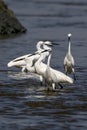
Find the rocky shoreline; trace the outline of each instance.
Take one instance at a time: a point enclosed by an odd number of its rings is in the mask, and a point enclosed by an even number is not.
[[[22,25],[16,17],[13,11],[8,8],[4,1],[0,0],[0,37],[7,36],[9,36],[18,34],[25,33],[26,32],[26,28]]]

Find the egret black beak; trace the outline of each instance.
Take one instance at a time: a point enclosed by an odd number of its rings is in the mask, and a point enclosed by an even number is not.
[[[50,46],[48,47],[53,47],[54,45],[58,45],[60,44],[56,43],[49,41],[45,41],[45,45]]]
[[[46,46],[53,47],[56,45],[60,45],[58,43],[54,43],[54,41],[51,45],[48,45]]]
[[[59,43],[54,43],[53,41],[53,45],[59,45]]]
[[[41,52],[42,53],[47,52],[51,52],[53,50],[49,49],[47,49]]]
[[[29,55],[28,57],[30,57],[34,55],[39,54],[40,56],[41,53],[48,52],[48,51],[51,52],[53,50],[49,49],[45,49],[47,50],[44,50],[40,52],[37,51],[37,52]]]

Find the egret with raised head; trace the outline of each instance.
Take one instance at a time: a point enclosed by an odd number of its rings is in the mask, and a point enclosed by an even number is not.
[[[36,73],[40,75],[42,75],[42,76],[45,80],[48,86],[52,87],[53,90],[55,90],[55,84],[59,84],[59,85],[62,89],[63,85],[62,87],[61,83],[68,83],[72,84],[73,83],[73,79],[61,72],[50,67],[51,52],[51,50],[50,48],[47,52],[47,50],[42,53],[41,53],[40,57],[36,63],[35,64]],[[48,59],[47,64],[43,63],[43,60],[48,56],[49,56]],[[44,54],[45,53],[47,54]]]
[[[54,69],[50,67],[51,54],[51,50],[48,57],[48,59],[46,69],[43,76],[44,77],[46,82],[48,86],[49,89],[50,85],[54,91],[57,83],[62,89],[64,87],[60,84],[63,83],[67,83],[72,84],[73,83],[73,79],[66,75],[60,71]]]
[[[74,59],[74,58],[71,53],[71,33],[69,33],[68,36],[68,45],[69,43],[68,47],[68,51],[64,59],[64,67],[66,74],[70,74],[73,73],[74,79],[75,81],[76,79],[74,67],[75,64]]]

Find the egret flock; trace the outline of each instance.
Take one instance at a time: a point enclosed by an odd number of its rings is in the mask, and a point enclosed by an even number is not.
[[[32,54],[27,54],[23,56],[21,56],[15,59],[10,61],[7,65],[9,67],[17,67],[21,68],[22,73],[23,72],[27,72],[25,73],[29,72],[35,74],[36,74],[40,77],[39,78],[42,86],[44,82],[44,84],[47,88],[48,90],[53,89],[51,90],[55,90],[57,85],[61,87],[59,88],[63,88],[63,84],[73,84],[74,82],[75,79],[76,81],[74,66],[75,62],[74,64],[74,59],[71,53],[71,34],[68,34],[68,41],[69,45],[68,47],[68,51],[64,59],[64,63],[65,73],[62,72],[58,70],[52,68],[50,64],[52,52],[52,47],[56,44],[49,41],[39,41],[36,46],[37,51]],[[67,75],[72,73],[74,77],[75,78],[71,78],[71,77]],[[43,62],[47,59],[47,64]]]

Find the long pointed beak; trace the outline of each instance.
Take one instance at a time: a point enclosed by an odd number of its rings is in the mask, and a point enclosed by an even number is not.
[[[51,52],[53,50],[51,49],[48,49],[41,51],[41,53],[48,52],[48,51]]]
[[[49,41],[45,41],[45,45],[52,47],[55,45],[59,45],[59,43],[57,43]]]
[[[53,41],[53,45],[59,45],[59,43],[54,43]]]
[[[39,54],[40,56],[40,54],[48,51],[51,52],[53,50],[49,49],[45,49],[47,50],[44,50],[40,52],[36,52],[32,54],[31,54],[27,57],[30,57],[34,55]]]

